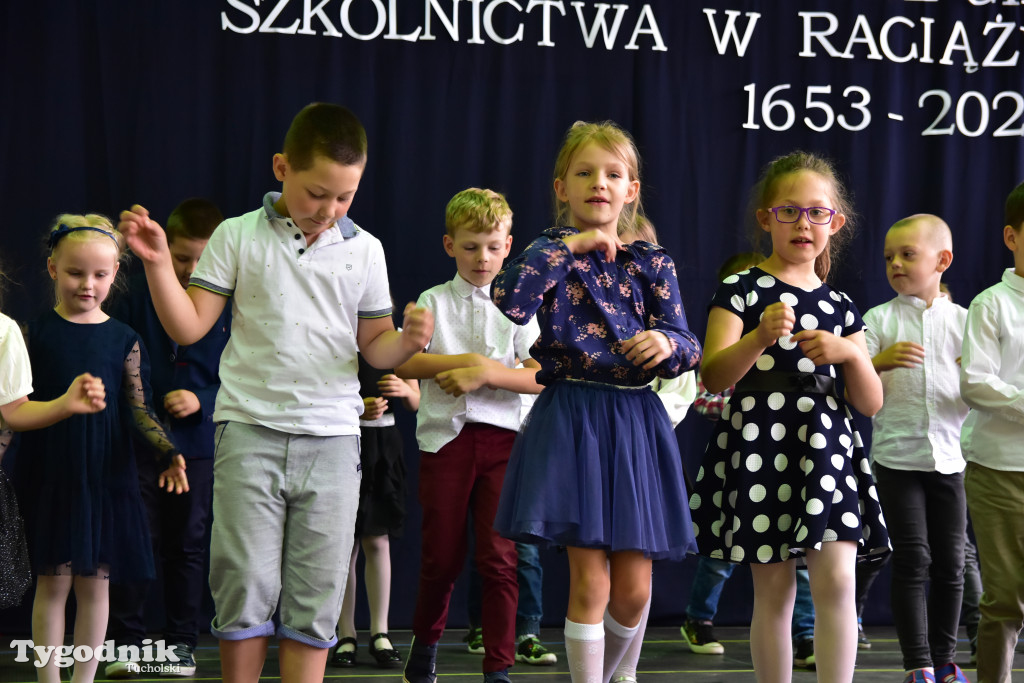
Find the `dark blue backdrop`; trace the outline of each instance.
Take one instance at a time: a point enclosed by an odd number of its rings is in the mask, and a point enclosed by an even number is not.
[[[720,1],[580,2],[541,0],[179,0],[174,2],[11,0],[0,7],[0,79],[6,94],[0,121],[0,184],[7,197],[0,254],[11,279],[2,309],[16,319],[32,317],[51,303],[41,242],[50,219],[61,211],[116,213],[138,201],[162,220],[180,199],[198,194],[217,201],[227,215],[249,211],[274,184],[270,162],[294,113],[311,100],[345,103],[364,120],[370,139],[370,160],[351,215],[386,245],[393,291],[400,303],[455,273],[441,247],[444,205],[453,193],[472,184],[505,191],[515,212],[515,250],[549,224],[551,169],[561,135],[574,120],[613,119],[634,133],[644,160],[644,200],[664,244],[676,260],[692,327],[702,336],[716,269],[728,254],[747,248],[747,192],[765,161],[798,147],[830,155],[854,194],[859,234],[835,271],[834,282],[865,310],[891,297],[880,256],[886,226],[913,212],[937,212],[954,228],[956,258],[946,278],[958,300],[965,304],[1011,262],[1000,238],[1003,198],[1024,176],[1020,10],[1015,0]],[[418,511],[412,495],[409,533],[396,545],[392,625],[409,624],[418,562]],[[693,562],[656,567],[654,619],[680,619]],[[546,612],[555,623],[565,611],[564,557],[551,555]],[[690,416],[678,432],[688,467],[695,469],[708,429]],[[741,579],[726,596],[721,622],[746,620],[750,593]],[[882,596],[868,618],[887,617]],[[25,611],[4,620],[26,626]]]

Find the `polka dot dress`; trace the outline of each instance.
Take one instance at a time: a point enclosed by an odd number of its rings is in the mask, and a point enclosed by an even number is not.
[[[828,394],[773,391],[737,391],[730,397],[708,445],[690,501],[695,536],[702,555],[739,563],[777,562],[802,554],[806,548],[820,548],[823,542],[841,540],[859,542],[864,553],[888,548],[888,539],[868,461],[859,434],[854,430],[850,411],[844,401]],[[743,320],[743,334],[755,329],[766,306],[781,300],[792,306],[797,317],[793,333],[806,329],[824,329],[843,337],[862,330],[864,325],[851,299],[824,284],[810,291],[789,285],[756,268],[726,278],[711,304],[733,312]],[[835,366],[815,366],[788,335],[764,351],[749,372],[813,372],[836,378]]]

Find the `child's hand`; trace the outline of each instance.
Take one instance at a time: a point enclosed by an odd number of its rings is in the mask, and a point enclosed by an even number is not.
[[[166,394],[164,398],[164,407],[171,416],[178,419],[186,417],[195,413],[200,410],[200,403],[198,397],[191,391],[182,389],[172,391]]]
[[[795,313],[789,305],[783,302],[776,302],[766,307],[756,331],[760,343],[766,348],[775,344],[779,338],[791,334],[795,323]]]
[[[364,409],[361,419],[366,420],[375,420],[381,417],[387,409],[388,404],[387,400],[381,397],[368,397],[363,399]]]
[[[826,331],[817,329],[810,330],[802,330],[792,336],[793,341],[798,343],[802,352],[817,366],[828,364],[843,364],[859,352],[857,345],[847,339]]]
[[[382,396],[397,398],[406,398],[414,394],[411,386],[405,381],[393,374],[386,374],[377,383]]]
[[[180,494],[189,491],[189,486],[185,472],[186,466],[185,460],[181,454],[173,456],[171,465],[163,472],[159,475],[158,482],[158,486],[170,493]]]
[[[925,350],[922,345],[912,342],[898,342],[878,353],[872,360],[875,369],[880,372],[900,368],[913,368],[924,362]]]
[[[487,368],[483,365],[454,369],[439,373],[434,379],[443,391],[457,397],[480,388],[487,383]]]
[[[416,307],[414,302],[409,302],[405,308],[401,336],[403,345],[406,350],[412,352],[423,351],[432,337],[434,326],[433,314],[425,308]]]
[[[646,370],[652,369],[672,354],[672,345],[667,336],[660,332],[653,330],[644,330],[621,344],[620,350],[626,355],[627,360],[632,362],[634,366],[641,366]]]
[[[149,212],[143,207],[137,204],[127,211],[122,211],[119,218],[118,229],[125,237],[129,247],[145,264],[163,261],[169,257],[169,253],[166,235],[160,225],[149,218]]]
[[[597,251],[602,253],[606,262],[614,261],[617,252],[623,244],[615,238],[600,230],[594,229],[565,237],[563,241],[573,254],[581,254],[593,251]]]
[[[85,373],[76,377],[73,381],[65,395],[65,403],[70,413],[77,414],[86,414],[99,412],[106,407],[105,398],[105,388],[101,378]]]

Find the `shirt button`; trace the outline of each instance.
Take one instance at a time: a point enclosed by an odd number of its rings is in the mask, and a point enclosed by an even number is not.
[[[295,241],[296,240],[300,239],[301,235],[298,233],[297,232],[294,236]]]
[[[304,248],[300,248],[299,250],[298,248],[298,254],[301,255],[303,254],[305,250]]]

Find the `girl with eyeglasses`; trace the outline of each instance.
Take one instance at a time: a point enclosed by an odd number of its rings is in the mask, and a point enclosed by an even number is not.
[[[736,385],[708,445],[690,502],[698,548],[704,556],[750,565],[755,590],[750,649],[758,683],[789,682],[793,663],[790,623],[796,589],[797,558],[807,563],[816,617],[814,648],[818,680],[836,683],[852,680],[857,647],[854,572],[857,553],[888,549],[888,540],[862,440],[853,427],[849,406],[870,417],[882,406],[882,387],[866,349],[863,321],[850,298],[824,282],[840,245],[850,237],[852,211],[845,192],[828,161],[798,151],[769,163],[753,191],[758,229],[771,237],[772,254],[757,266],[725,278],[711,302],[701,375],[707,391],[715,392]],[[835,390],[841,372],[845,397]]]

